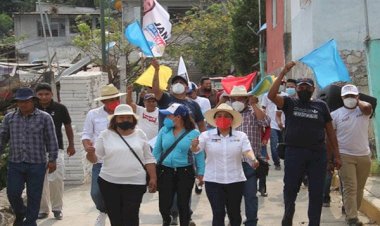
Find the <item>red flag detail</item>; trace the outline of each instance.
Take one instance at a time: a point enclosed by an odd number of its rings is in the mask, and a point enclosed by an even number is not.
[[[252,87],[252,83],[257,74],[257,72],[254,72],[245,76],[239,77],[230,77],[222,79],[222,81],[221,82],[224,89],[227,93],[228,94],[230,94],[231,91],[234,85],[235,86],[244,85],[249,93]]]

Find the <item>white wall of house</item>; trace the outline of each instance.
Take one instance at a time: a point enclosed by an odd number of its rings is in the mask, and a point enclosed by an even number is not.
[[[364,0],[333,0],[292,0],[291,8],[292,12],[292,58],[296,60],[333,38],[337,41],[339,50],[363,50],[364,46],[363,41],[366,36],[365,26],[364,5]],[[377,16],[380,9],[380,1],[376,0],[368,0],[368,12],[371,38],[380,38],[380,21]]]

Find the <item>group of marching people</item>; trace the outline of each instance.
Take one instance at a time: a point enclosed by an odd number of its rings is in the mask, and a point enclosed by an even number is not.
[[[296,63],[287,63],[262,101],[264,109],[260,107],[258,98],[249,93],[244,86],[234,86],[230,93],[218,94],[212,87],[209,78],[203,78],[199,87],[178,75],[170,79],[170,93],[160,90],[159,63],[153,59],[152,64],[155,70],[151,87],[140,97],[142,106],[134,102],[132,97],[133,87],[129,86],[126,93],[121,93],[112,84],[102,87],[100,97],[96,99],[104,104],[88,112],[83,128],[82,141],[88,159],[93,165],[92,172],[91,197],[99,211],[95,226],[104,226],[108,215],[112,226],[139,226],[139,211],[143,196],[147,189],[150,193],[158,192],[158,204],[163,226],[176,225],[186,226],[195,224],[192,218],[191,199],[194,184],[203,185],[213,213],[212,226],[224,226],[227,213],[229,225],[238,226],[242,224],[241,203],[244,197],[246,219],[243,223],[247,226],[256,226],[258,221],[258,191],[263,196],[267,195],[265,180],[269,157],[265,147],[270,137],[271,154],[276,170],[281,170],[276,144],[284,144],[284,213],[281,225],[286,226],[292,225],[297,195],[303,178],[306,174],[309,182],[309,226],[320,225],[321,211],[324,200],[324,185],[327,171],[338,169],[343,185],[343,201],[348,226],[362,225],[357,216],[370,166],[370,152],[368,142],[368,124],[372,109],[370,104],[359,99],[358,87],[349,84],[343,87],[341,93],[344,106],[331,113],[325,102],[311,98],[315,88],[313,79],[303,78],[290,81],[286,88],[286,94],[279,92],[284,77]],[[58,139],[63,137],[58,132],[63,123],[70,142],[67,154],[74,155],[70,117],[50,109],[55,102],[50,99],[42,110],[34,108],[35,100],[41,104],[42,94],[35,97],[32,90],[22,87],[16,93],[15,100],[18,110],[5,116],[0,132],[0,151],[10,141],[9,177],[27,175],[25,180],[8,180],[8,197],[16,216],[15,225],[36,225],[36,219],[47,217],[49,208],[40,209],[43,182],[57,167],[58,149],[64,150]],[[25,183],[28,189],[37,189],[33,192],[28,192],[28,206],[20,204],[21,194]],[[28,170],[32,165],[39,179],[30,184]],[[56,207],[52,205],[55,218],[62,219],[62,205]],[[50,96],[51,86],[44,85],[35,91],[46,91]],[[31,138],[23,130],[33,123]],[[58,116],[67,118],[59,124],[53,124]],[[120,104],[120,97],[125,96],[127,104]],[[48,174],[42,167],[48,161]],[[35,147],[34,154],[28,154],[28,149]],[[50,197],[54,197],[55,192],[50,190]]]

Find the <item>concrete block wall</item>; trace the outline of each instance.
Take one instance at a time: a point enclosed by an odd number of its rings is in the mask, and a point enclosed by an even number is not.
[[[80,184],[85,182],[89,177],[92,165],[86,159],[84,150],[81,141],[81,136],[85,119],[88,111],[101,105],[101,103],[93,100],[100,96],[100,88],[108,83],[107,74],[100,72],[79,72],[76,74],[62,77],[60,81],[61,87],[60,93],[61,101],[67,108],[71,116],[74,133],[74,142],[76,153],[74,156],[69,157],[65,153],[65,184]],[[63,128],[64,147],[67,148],[68,142]]]

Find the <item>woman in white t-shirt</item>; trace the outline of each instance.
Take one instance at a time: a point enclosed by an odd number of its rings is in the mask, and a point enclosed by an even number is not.
[[[95,152],[88,152],[86,158],[93,163],[96,163],[98,158],[102,158],[104,162],[98,178],[99,187],[103,197],[110,220],[112,226],[119,226],[121,225],[134,226],[139,226],[139,210],[143,195],[146,190],[146,175],[148,172],[150,178],[148,184],[150,192],[156,192],[157,181],[155,167],[155,159],[151,153],[150,148],[145,133],[139,129],[135,129],[137,122],[137,118],[130,106],[125,104],[117,106],[111,119],[110,124],[108,129],[101,132],[95,146]]]
[[[256,168],[258,164],[247,136],[244,132],[233,130],[242,124],[242,117],[240,113],[234,110],[228,105],[224,103],[215,108],[210,110],[205,113],[206,122],[217,128],[202,133],[199,137],[199,150],[204,150],[206,155],[206,160],[204,177],[206,193],[212,208],[213,214],[212,226],[217,226],[224,225],[224,218],[227,210],[231,226],[237,226],[241,225],[241,220],[240,209],[243,192],[244,184],[246,180],[242,166],[242,154],[254,162],[252,167]]]

